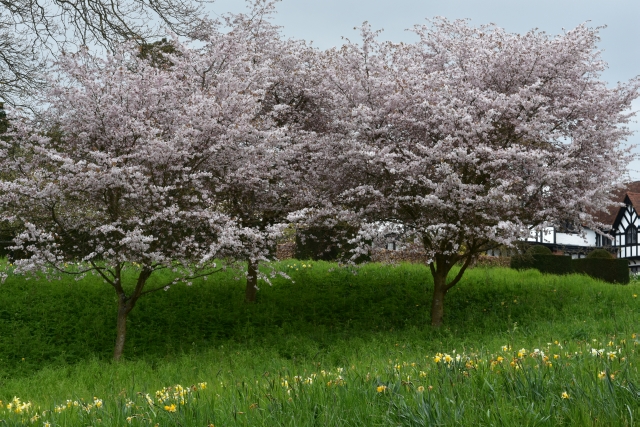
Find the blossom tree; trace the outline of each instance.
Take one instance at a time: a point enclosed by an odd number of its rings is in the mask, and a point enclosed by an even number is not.
[[[224,210],[226,200],[220,198],[219,160],[224,160],[227,147],[256,139],[256,129],[252,122],[261,108],[251,87],[256,74],[245,66],[252,61],[242,43],[232,32],[224,34],[227,59],[233,57],[236,66],[220,69],[210,68],[215,83],[203,84],[200,65],[224,61],[220,48],[189,49],[176,43],[175,54],[167,53],[161,66],[155,66],[133,50],[125,49],[103,60],[85,52],[67,56],[60,61],[58,78],[44,100],[50,107],[41,118],[42,122],[18,121],[11,140],[0,146],[0,160],[3,170],[12,172],[0,184],[0,200],[3,220],[21,223],[23,230],[16,239],[16,247],[30,254],[30,258],[16,261],[16,272],[46,271],[48,275],[66,273],[81,276],[91,272],[98,275],[115,290],[118,298],[117,333],[113,358],[120,359],[124,348],[127,316],[141,296],[177,283],[208,276],[219,270],[214,258],[241,259],[246,257],[265,258],[264,247],[259,244],[271,230],[266,226],[259,232],[241,224]],[[175,279],[150,289],[146,286],[150,277],[159,269],[173,269]],[[125,269],[135,270],[135,281],[126,282]]]
[[[240,260],[247,262],[247,282],[245,296],[247,302],[256,302],[258,277],[269,278],[258,270],[259,263],[275,255],[276,237],[287,221],[288,214],[304,206],[301,190],[300,169],[296,170],[295,150],[297,130],[303,125],[305,112],[303,90],[305,81],[304,70],[308,69],[308,59],[315,57],[304,42],[283,39],[277,26],[273,25],[271,18],[275,12],[274,2],[258,0],[248,14],[226,15],[198,38],[207,42],[206,47],[197,52],[191,51],[193,72],[201,83],[201,89],[205,94],[220,87],[220,77],[230,73],[245,85],[233,88],[240,94],[248,94],[258,109],[246,110],[245,118],[252,129],[220,146],[216,153],[216,161],[208,166],[215,184],[213,191],[217,199],[221,200],[220,209],[235,220],[241,228],[252,231],[249,247]],[[221,31],[220,24],[233,30],[227,33]]]
[[[611,204],[610,189],[625,178],[625,167],[630,157],[622,144],[631,131],[624,125],[629,121],[631,101],[638,96],[638,79],[609,89],[598,77],[605,66],[596,49],[598,32],[583,25],[555,37],[536,31],[514,35],[494,26],[470,27],[467,22],[437,19],[428,26],[414,27],[420,41],[410,44],[379,43],[376,33],[365,24],[362,28],[363,41],[359,44],[351,42],[325,53],[322,92],[331,106],[330,128],[314,149],[319,159],[313,171],[321,176],[326,196],[337,211],[349,211],[375,231],[383,224],[397,225],[416,234],[426,251],[434,284],[430,323],[439,327],[443,321],[445,294],[458,283],[475,256],[497,245],[509,245],[528,235],[530,229],[561,219],[593,227],[597,225],[592,213]],[[455,264],[461,267],[450,276]]]

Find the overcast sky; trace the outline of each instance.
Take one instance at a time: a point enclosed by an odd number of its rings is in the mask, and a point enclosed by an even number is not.
[[[384,29],[382,39],[397,41],[413,41],[415,36],[405,30],[416,24],[425,23],[425,18],[443,16],[449,19],[468,18],[473,25],[493,23],[511,32],[526,32],[535,28],[551,34],[556,34],[586,22],[593,27],[607,26],[600,31],[601,38],[600,47],[603,51],[602,57],[610,66],[601,77],[611,85],[621,81],[626,81],[640,74],[640,0],[456,0],[283,0],[277,5],[278,13],[274,22],[283,27],[283,35],[310,41],[318,48],[328,48],[342,44],[342,35],[356,41],[359,35],[353,28],[368,20],[375,29]],[[236,12],[246,10],[242,0],[218,0],[207,8],[213,13]],[[632,179],[640,181],[640,159],[631,164],[629,170]],[[628,142],[640,146],[640,125],[634,122],[631,127],[638,132]],[[640,101],[636,101],[634,108],[640,111]],[[640,147],[634,151],[640,155]]]

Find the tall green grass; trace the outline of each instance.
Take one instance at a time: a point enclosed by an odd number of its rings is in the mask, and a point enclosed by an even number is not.
[[[640,416],[640,383],[637,369],[640,316],[639,285],[610,285],[582,276],[545,276],[533,271],[518,272],[507,269],[472,269],[446,297],[445,326],[437,331],[428,326],[432,284],[427,268],[416,265],[384,266],[373,264],[356,270],[340,268],[334,264],[291,261],[279,264],[294,280],[275,279],[272,286],[263,283],[256,305],[243,303],[244,281],[231,271],[189,287],[181,285],[143,297],[131,314],[124,363],[112,364],[110,359],[115,332],[115,297],[109,287],[94,278],[56,282],[37,281],[11,276],[0,288],[0,396],[5,408],[0,417],[7,422],[28,423],[35,411],[24,414],[9,413],[5,406],[15,395],[39,407],[37,425],[83,425],[101,423],[105,425],[234,425],[462,425],[633,425]],[[176,384],[195,386],[183,405],[157,400],[154,392]],[[96,396],[104,402],[101,408],[86,409]],[[149,393],[154,405],[148,403],[144,394]],[[445,352],[454,360],[446,364]],[[206,390],[197,386],[206,381]]]

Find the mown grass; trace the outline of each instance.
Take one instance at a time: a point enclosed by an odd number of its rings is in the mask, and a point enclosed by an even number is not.
[[[0,394],[4,406],[0,418],[10,425],[28,424],[37,412],[33,425],[98,425],[156,425],[470,425],[633,425],[640,416],[640,377],[637,370],[640,326],[640,285],[612,286],[581,276],[544,276],[534,271],[517,272],[507,269],[473,269],[447,296],[444,327],[436,331],[429,326],[431,280],[426,267],[415,265],[386,266],[370,265],[356,270],[340,268],[334,264],[291,261],[279,264],[294,280],[276,279],[271,287],[264,283],[254,306],[243,303],[244,282],[232,271],[189,287],[181,285],[143,297],[131,314],[125,363],[113,364],[110,359],[115,332],[115,296],[109,287],[94,278],[50,282],[11,277],[0,287]],[[196,389],[184,395],[185,405],[174,399],[159,401],[154,392],[178,384]],[[10,412],[6,407],[14,396],[33,403],[21,414]],[[101,408],[94,407],[94,396],[102,400]]]

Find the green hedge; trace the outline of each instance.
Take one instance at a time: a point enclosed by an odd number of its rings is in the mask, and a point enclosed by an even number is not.
[[[572,259],[567,256],[563,256],[544,254],[540,248],[533,247],[525,254],[511,257],[510,267],[517,270],[532,269],[536,269],[543,273],[559,275],[573,273],[571,272],[586,274],[594,278],[608,282],[625,284],[630,282],[628,261],[624,259],[615,259],[607,252],[605,253],[601,250],[595,250],[585,258],[579,259]],[[606,258],[607,255],[612,258]]]
[[[538,254],[526,254],[512,257],[510,265],[511,268],[519,270],[528,269],[536,269],[543,273],[563,275],[564,274],[569,274],[573,272],[573,267],[571,258],[567,256]]]
[[[607,282],[625,284],[629,283],[630,279],[628,261],[625,259],[588,258],[587,258],[582,259],[574,259],[572,262],[574,271],[577,273],[581,273],[586,274],[594,278],[600,279]]]

